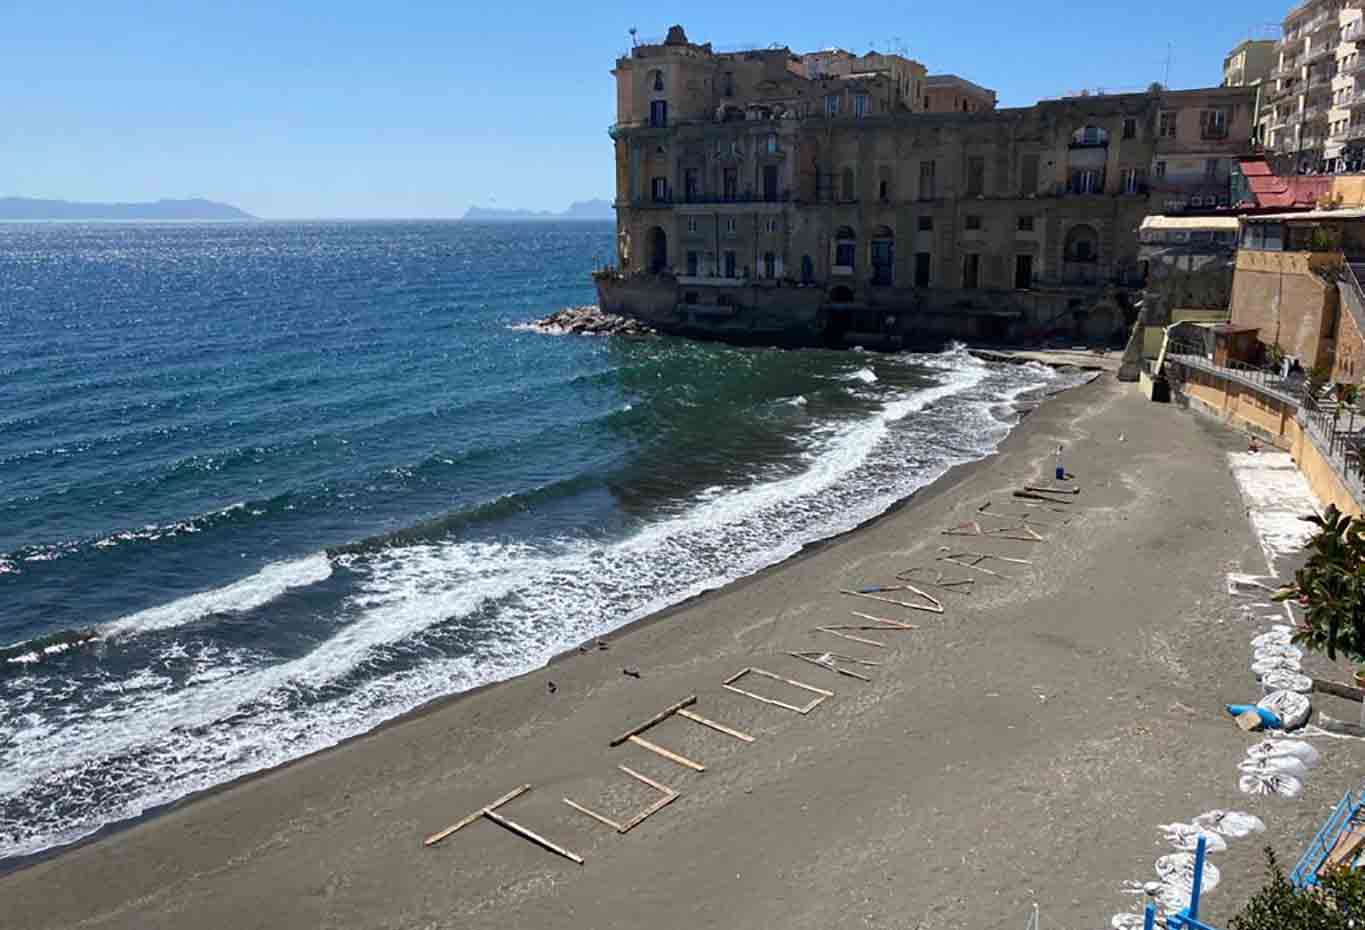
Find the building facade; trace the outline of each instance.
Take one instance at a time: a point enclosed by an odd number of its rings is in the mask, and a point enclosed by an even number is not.
[[[1223,85],[1231,87],[1250,86],[1257,85],[1266,80],[1278,62],[1279,54],[1275,40],[1246,40],[1234,47],[1225,57],[1223,64]]]
[[[1136,233],[1153,200],[1226,204],[1228,169],[1238,138],[1249,139],[1254,89],[1236,88],[1069,98],[1016,109],[925,112],[922,69],[907,59],[886,56],[870,71],[865,64],[836,71],[832,52],[820,64],[782,48],[723,54],[690,42],[676,26],[665,43],[638,47],[617,62],[618,122],[612,127],[617,166],[618,267],[597,277],[603,308],[648,318],[651,323],[691,334],[771,342],[894,342],[917,338],[1039,339],[1053,333],[1107,341],[1125,331],[1127,293],[1141,284]]]
[[[1308,0],[1291,9],[1282,23],[1282,36],[1276,44],[1276,61],[1263,90],[1259,135],[1269,151],[1297,156],[1299,170],[1343,169],[1353,147],[1365,140],[1365,62],[1360,61],[1358,45],[1365,37],[1360,0]]]
[[[923,106],[924,111],[938,113],[971,113],[995,110],[997,99],[994,91],[952,74],[930,76],[926,79]]]

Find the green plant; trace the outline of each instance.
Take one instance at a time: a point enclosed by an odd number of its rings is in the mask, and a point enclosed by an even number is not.
[[[1228,930],[1356,930],[1365,924],[1365,878],[1358,870],[1342,869],[1332,871],[1322,877],[1316,890],[1295,888],[1279,867],[1273,850],[1267,846],[1265,851],[1267,862],[1267,882],[1230,921]]]
[[[1285,356],[1283,349],[1277,343],[1266,347],[1265,353],[1267,365],[1272,369],[1278,370]]]
[[[1294,635],[1294,642],[1327,654],[1333,660],[1340,651],[1355,663],[1365,662],[1365,522],[1341,513],[1333,504],[1320,516],[1316,514],[1300,518],[1319,527],[1307,546],[1310,555],[1303,567],[1296,571],[1294,581],[1276,593],[1276,600],[1296,599],[1306,611],[1305,625]]]

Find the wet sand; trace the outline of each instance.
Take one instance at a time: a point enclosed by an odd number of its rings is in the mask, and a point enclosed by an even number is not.
[[[1299,802],[1239,795],[1235,768],[1250,740],[1223,716],[1222,703],[1254,697],[1247,640],[1261,628],[1224,589],[1227,570],[1266,571],[1224,453],[1245,447],[1241,436],[1171,406],[1150,404],[1109,376],[1043,404],[988,460],[959,469],[891,514],[767,571],[642,622],[612,637],[609,650],[567,655],[546,669],[435,706],[370,735],[186,803],[162,815],[0,879],[0,927],[237,928],[707,928],[1020,928],[1035,900],[1048,927],[1101,927],[1135,900],[1121,893],[1122,882],[1154,880],[1153,860],[1169,850],[1155,826],[1221,807],[1250,810],[1271,825],[1265,837],[1234,841],[1216,860],[1224,881],[1207,899],[1206,918],[1222,922],[1261,880],[1259,845],[1269,840],[1290,863],[1363,756],[1352,745],[1332,743]],[[838,588],[892,582],[898,569],[931,565],[940,545],[1032,559],[1033,566],[994,566],[1012,578],[979,575],[973,594],[937,593],[948,609],[942,616],[839,596]],[[1046,543],[939,536],[940,530],[975,518],[979,504],[1020,511],[1009,491],[1049,477],[1058,441],[1080,488],[1070,526],[1040,529]],[[675,717],[649,732],[649,738],[708,766],[697,774],[635,746],[608,748],[612,737],[694,692],[697,712],[757,737],[751,745]],[[837,692],[805,717],[725,691],[720,682],[749,665]],[[482,819],[431,849],[421,840],[525,782],[535,786],[500,812],[585,857],[580,868]],[[564,796],[623,819],[655,797],[616,769],[621,762],[683,793],[677,801],[622,837],[562,804]],[[888,642],[882,650],[812,631],[816,625],[853,622],[850,609],[903,619],[918,631],[866,635]],[[867,684],[788,657],[787,650],[835,651],[878,662]],[[755,689],[787,701],[802,696],[781,684],[756,682]],[[949,564],[951,578],[974,575]]]

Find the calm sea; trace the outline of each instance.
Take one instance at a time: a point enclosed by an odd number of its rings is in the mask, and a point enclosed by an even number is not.
[[[856,525],[960,463],[989,454],[1013,422],[1010,400],[1057,377],[1040,367],[986,366],[960,351],[902,355],[737,349],[665,339],[642,342],[533,334],[517,325],[561,307],[593,301],[588,271],[613,251],[610,224],[254,223],[250,224],[0,225],[0,645],[30,642],[0,660],[0,860],[33,854],[221,782],[329,746],[429,700],[530,670],[564,649],[665,605],[782,559],[806,543]],[[42,637],[89,627],[95,641],[70,649]]]

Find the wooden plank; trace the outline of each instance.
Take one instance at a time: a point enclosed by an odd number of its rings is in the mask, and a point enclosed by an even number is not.
[[[1358,702],[1365,702],[1365,690],[1342,683],[1326,679],[1313,678],[1313,691],[1331,694],[1350,700]]]
[[[755,737],[724,725],[688,710],[678,710],[678,715],[702,725],[750,744],[755,741]]]
[[[487,811],[503,805],[529,790],[532,785],[526,784],[510,792],[447,828],[426,838],[423,846],[432,846],[442,841],[457,831],[479,819]]]
[[[613,747],[618,746],[625,742],[631,737],[644,732],[675,714],[678,710],[696,703],[698,697],[694,694],[669,707],[611,741],[609,745]]]
[[[1025,485],[1024,490],[1033,492],[1078,495],[1080,492],[1080,487],[1032,486]]]
[[[823,661],[810,655],[796,652],[789,652],[788,655],[795,658],[826,669],[832,672],[866,682],[872,682],[870,678],[859,673],[839,666],[832,661]]]
[[[704,772],[706,766],[673,752],[638,735],[631,735],[626,739],[632,743],[655,753],[678,764],[698,772]]]
[[[624,833],[628,832],[646,819],[670,804],[679,797],[680,793],[668,786],[663,785],[623,765],[617,766],[631,776],[662,794],[661,798],[638,813],[624,824],[620,832]]]
[[[508,819],[490,809],[485,809],[482,814],[496,823],[544,848],[580,865],[584,864],[583,858],[572,852],[535,833],[527,828]]]
[[[626,830],[623,825],[576,802],[568,798],[562,798],[564,803],[574,809],[598,821],[619,833],[624,833]]]
[[[856,642],[882,649],[888,648],[886,644],[877,641],[840,632],[835,627],[825,626],[815,627],[815,630]],[[862,626],[858,629],[865,629]]]
[[[911,630],[919,629],[917,626],[894,620],[871,615],[856,611],[850,611],[851,615],[864,619],[875,621],[879,624],[900,629]],[[869,627],[859,627],[866,630]]]
[[[1365,841],[1365,826],[1354,824],[1349,830],[1338,836],[1329,854],[1319,870],[1320,875],[1340,866],[1349,865]]]
[[[1043,501],[1052,504],[1071,504],[1071,501],[1055,498],[1027,491],[1021,491],[1017,490],[1011,493],[1016,498],[1039,501]]]
[[[870,593],[859,592],[846,589],[840,589],[841,594],[887,603],[910,609],[940,614],[944,613],[943,605],[935,599],[918,591],[914,592],[924,596],[932,602],[934,606],[929,606],[907,602]]]

